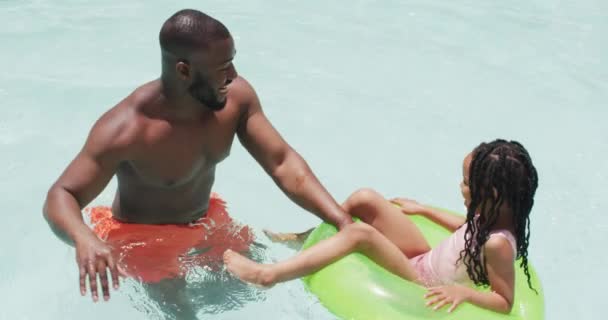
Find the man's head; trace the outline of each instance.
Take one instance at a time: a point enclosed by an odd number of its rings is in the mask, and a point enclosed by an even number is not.
[[[220,110],[226,105],[227,85],[238,75],[232,63],[235,53],[234,44],[230,33],[222,23],[207,15],[197,10],[186,9],[177,12],[168,19],[162,26],[159,37],[162,54],[163,70],[163,79],[174,82],[169,86],[186,89],[178,92],[187,91],[192,97],[212,110]]]

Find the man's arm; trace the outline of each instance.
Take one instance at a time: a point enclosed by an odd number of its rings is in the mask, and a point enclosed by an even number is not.
[[[103,172],[103,166],[92,156],[86,150],[82,150],[75,158],[55,184],[48,191],[43,210],[44,216],[49,224],[55,235],[68,244],[74,246],[77,239],[93,235],[91,230],[84,222],[82,217],[81,210],[94,198],[100,193],[107,184],[112,176],[111,172]]]
[[[252,87],[243,78],[237,78],[234,84],[239,86],[236,93],[243,102],[244,108],[237,131],[238,136],[242,144],[272,178],[285,194],[293,201],[303,208],[315,214],[322,219],[341,228],[352,222],[351,217],[345,213],[318,180],[305,161],[296,151],[292,149],[271,124],[262,111],[259,100]]]
[[[92,235],[92,231],[83,221],[81,210],[103,190],[113,176],[117,163],[115,155],[110,151],[111,144],[108,130],[103,123],[103,117],[92,129],[83,148],[48,191],[43,210],[44,216],[57,236],[68,244],[73,245],[80,236]]]
[[[94,126],[82,150],[70,164],[48,192],[43,211],[45,217],[54,233],[61,239],[76,248],[76,258],[79,269],[80,291],[82,295],[86,295],[86,280],[88,276],[91,293],[94,300],[98,299],[97,281],[98,275],[105,300],[109,299],[109,285],[107,273],[108,268],[115,290],[119,284],[118,277],[119,269],[112,254],[112,248],[101,241],[83,221],[81,210],[105,188],[115,171],[119,161],[120,142],[125,140],[116,135],[122,130],[116,124],[108,122],[104,116]]]

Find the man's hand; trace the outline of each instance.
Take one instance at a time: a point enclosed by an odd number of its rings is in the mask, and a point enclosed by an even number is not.
[[[90,289],[93,301],[98,302],[98,285],[97,280],[99,276],[105,301],[109,300],[110,296],[109,284],[107,270],[109,269],[112,280],[113,288],[118,290],[119,286],[119,274],[126,277],[126,273],[116,264],[111,247],[102,241],[94,234],[91,233],[80,238],[76,239],[75,243],[77,263],[79,267],[79,279],[81,295],[86,295],[86,279],[88,276]]]
[[[338,222],[336,226],[339,229],[337,230],[341,230],[345,227],[352,223],[353,223],[352,217],[351,219],[349,215],[347,215],[347,217],[343,219],[342,219]]]

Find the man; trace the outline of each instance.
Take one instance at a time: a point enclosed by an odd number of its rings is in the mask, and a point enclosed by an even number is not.
[[[228,156],[235,135],[289,198],[306,210],[341,228],[353,221],[349,217],[321,185],[300,155],[285,142],[264,115],[255,91],[245,79],[238,76],[233,61],[235,54],[234,42],[229,32],[222,23],[196,10],[182,10],[170,17],[163,25],[159,35],[162,54],[162,74],[160,78],[143,85],[103,115],[94,125],[83,148],[49,190],[43,211],[53,231],[63,240],[75,246],[79,273],[81,294],[86,295],[86,280],[88,276],[92,298],[98,300],[97,280],[99,276],[105,300],[109,299],[108,268],[114,287],[118,287],[118,267],[110,246],[101,240],[83,221],[81,210],[101,192],[116,173],[118,180],[118,188],[112,207],[113,217],[119,221],[140,224],[185,224],[198,220],[207,211],[214,179],[216,165]]]

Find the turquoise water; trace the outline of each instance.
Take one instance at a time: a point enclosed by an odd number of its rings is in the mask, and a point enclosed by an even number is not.
[[[222,20],[234,34],[237,50],[236,69],[255,86],[270,120],[307,161],[334,196],[341,201],[357,187],[374,187],[388,196],[406,195],[424,202],[458,210],[463,207],[458,188],[461,158],[481,141],[501,137],[520,140],[529,149],[541,176],[533,215],[530,256],[544,283],[547,319],[601,318],[607,259],[603,252],[607,238],[608,144],[608,61],[608,3],[604,1],[360,1],[179,1],[4,1],[0,1],[0,168],[0,195],[5,227],[0,236],[0,319],[104,319],[108,318],[163,319],[162,311],[142,294],[140,285],[129,282],[107,303],[94,304],[78,294],[74,251],[54,238],[42,218],[40,209],[47,189],[80,148],[89,129],[98,116],[140,84],[159,76],[158,28],[169,15],[185,6],[200,9]],[[318,219],[293,205],[236,142],[231,157],[219,166],[216,189],[227,198],[232,215],[257,229],[296,231],[318,224]],[[239,287],[239,294],[204,287],[206,274],[198,278],[201,305],[200,318],[333,319],[297,280],[266,291],[246,290],[221,276],[211,280]],[[294,252],[261,239],[269,259],[283,259]],[[115,187],[113,182],[94,203],[109,204]]]

